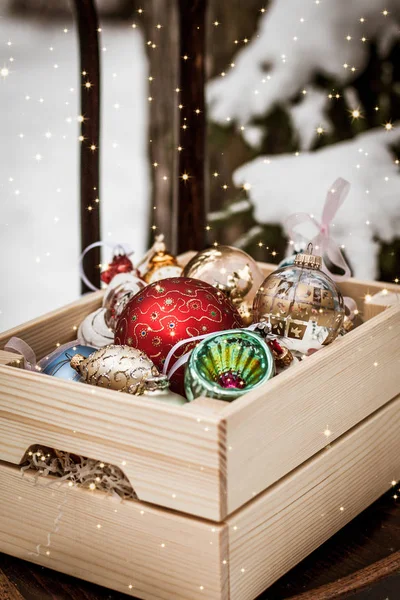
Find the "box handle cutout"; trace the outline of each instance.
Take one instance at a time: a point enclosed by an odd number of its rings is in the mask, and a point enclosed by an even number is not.
[[[20,464],[21,471],[30,470],[37,471],[38,477],[44,477],[51,476],[52,482],[56,477],[60,482],[65,481],[71,486],[76,486],[92,490],[99,490],[111,495],[117,495],[124,499],[137,499],[137,496],[127,477],[120,467],[107,463],[61,450],[41,446],[36,444],[29,447],[26,451]]]

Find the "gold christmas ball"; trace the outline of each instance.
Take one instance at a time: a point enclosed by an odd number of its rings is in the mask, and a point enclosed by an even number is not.
[[[162,279],[182,276],[182,268],[178,263],[175,257],[162,250],[156,252],[154,256],[150,260],[146,271],[144,275],[144,280],[149,284],[153,283]]]
[[[234,247],[220,245],[222,246],[211,247],[195,255],[189,262],[184,269],[183,276],[198,279],[209,283],[226,294],[233,303],[238,307],[245,301],[251,305],[255,295],[264,278],[262,273],[253,258],[243,251]],[[243,311],[246,310],[244,306]]]
[[[79,354],[74,355],[70,362],[71,367],[75,369],[81,376],[84,381],[88,384],[133,394],[142,394],[146,388],[146,383],[150,378],[154,383],[154,378],[159,377],[159,372],[147,355],[135,348],[129,346],[109,345],[96,351],[86,358]]]

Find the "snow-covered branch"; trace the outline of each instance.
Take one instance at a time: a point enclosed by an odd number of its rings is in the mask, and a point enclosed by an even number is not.
[[[365,67],[368,59],[370,41],[376,42],[381,56],[386,54],[399,34],[400,4],[398,0],[289,0],[272,0],[266,12],[260,19],[258,31],[250,43],[239,51],[233,60],[235,66],[224,76],[211,81],[208,87],[209,112],[211,119],[222,124],[226,123],[228,118],[242,126],[248,125],[254,117],[265,115],[277,104],[283,104],[291,111],[295,124],[302,124],[307,120],[307,130],[303,127],[300,131],[302,148],[310,147],[317,126],[321,124],[325,107],[320,98],[316,99],[314,90],[312,99],[307,98],[310,84],[316,74],[322,74],[334,80],[340,85],[349,85]],[[305,106],[292,107],[292,99],[304,91],[302,102]],[[258,136],[252,130],[252,135],[247,136],[249,143],[257,143]]]
[[[256,220],[260,223],[283,223],[290,214],[300,211],[314,214],[318,219],[321,215],[323,205],[327,191],[337,177],[343,177],[351,183],[350,194],[336,216],[332,234],[339,245],[343,245],[353,268],[355,276],[364,279],[375,279],[377,272],[378,244],[373,240],[375,236],[385,241],[390,241],[400,233],[400,180],[399,169],[388,146],[400,142],[400,122],[390,133],[383,128],[374,129],[351,140],[343,142],[312,152],[304,152],[297,156],[290,154],[275,156],[261,156],[239,168],[234,174],[235,185],[250,184],[249,196],[254,205]]]

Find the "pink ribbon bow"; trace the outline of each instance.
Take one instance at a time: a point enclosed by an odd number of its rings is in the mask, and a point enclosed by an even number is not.
[[[307,245],[308,240],[296,230],[297,226],[306,223],[311,223],[317,227],[318,232],[311,241],[315,252],[322,257],[323,265],[323,270],[328,273],[331,278],[335,280],[347,279],[351,277],[351,271],[349,266],[342,254],[338,245],[330,236],[329,228],[338,210],[343,203],[347,196],[350,188],[350,183],[346,180],[338,177],[327,194],[323,210],[321,223],[319,223],[315,217],[307,213],[295,213],[288,218],[285,223],[285,228],[289,237],[297,243]],[[331,264],[339,268],[344,273],[340,275],[332,274],[324,259],[328,258]]]

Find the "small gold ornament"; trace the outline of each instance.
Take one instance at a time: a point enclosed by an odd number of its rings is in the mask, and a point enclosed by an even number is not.
[[[142,277],[148,285],[149,284],[167,278],[180,277],[182,273],[182,268],[175,257],[167,252],[166,245],[164,241],[164,235],[160,234],[155,237],[155,240],[152,246],[146,253],[137,266]]]
[[[162,250],[160,250],[151,258],[148,264],[148,269],[144,275],[144,280],[149,284],[162,279],[177,277],[181,276],[183,269],[179,265],[175,257]]]
[[[151,378],[153,388],[159,373],[157,369],[147,355],[135,348],[128,346],[109,345],[94,352],[87,358],[77,353],[71,359],[70,364],[81,376],[86,383],[97,386],[138,395],[143,393],[146,388],[147,381]]]

